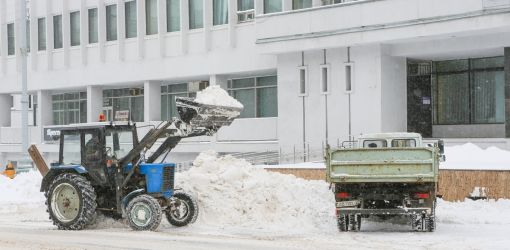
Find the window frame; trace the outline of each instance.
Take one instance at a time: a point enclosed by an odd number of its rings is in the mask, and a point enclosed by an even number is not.
[[[59,50],[63,49],[64,46],[63,41],[63,19],[62,14],[52,15],[53,36],[53,50]],[[59,17],[60,19],[60,35],[58,38],[58,34],[56,31],[55,27],[57,27],[55,20]],[[60,46],[56,46],[57,44],[58,41],[60,44]]]
[[[158,1],[156,0],[144,0],[145,2],[145,24],[146,36],[151,36],[156,35],[159,33],[160,29],[158,20],[159,16],[158,9]],[[151,21],[155,21],[155,31],[154,29],[151,33],[150,30],[149,30],[151,18],[149,15],[150,14],[150,10],[148,7],[148,3],[151,2],[156,6],[154,7],[155,13],[155,19]],[[140,1],[142,0],[138,0]]]
[[[303,66],[299,66],[297,69],[298,73],[298,95],[299,97],[303,97],[308,96],[309,88],[309,77],[308,66],[304,65]],[[302,72],[304,72],[304,80],[302,77]]]
[[[167,28],[166,32],[169,33],[173,32],[177,32],[181,30],[181,9],[182,11],[181,1],[179,0],[166,0],[166,20]],[[168,4],[172,1],[177,1],[178,3],[178,16],[176,24],[177,23],[178,23],[177,28],[176,30],[172,30],[172,12],[171,4]]]
[[[345,62],[343,66],[344,80],[344,91],[346,94],[350,94],[355,92],[355,63],[353,62]],[[350,71],[349,69],[350,74],[350,78],[348,78],[347,71],[348,73],[347,68],[349,68],[350,66]]]
[[[322,95],[327,95],[331,93],[331,68],[330,64],[323,64],[319,66],[320,74],[319,78],[320,86],[320,91]],[[323,71],[326,70],[326,78],[324,79]],[[326,91],[324,91],[324,86],[326,86]],[[326,84],[324,84],[324,80],[326,80]]]
[[[138,11],[137,0],[128,0],[130,1],[125,1],[124,6],[124,17],[125,38],[128,39],[134,38],[138,37],[138,17],[137,13]],[[134,14],[134,33],[136,34],[130,34],[130,32],[128,32],[130,26],[129,25],[128,14],[127,7],[128,9],[128,4],[134,4],[135,13]]]
[[[69,12],[69,32],[70,40],[69,38],[70,47],[74,47],[82,45],[81,44],[81,14],[82,14],[80,10],[75,10],[77,11],[73,11]],[[73,14],[77,15],[75,14],[77,13],[78,15],[78,19],[77,30],[78,28],[77,35],[77,43],[74,43],[73,45]]]
[[[87,11],[87,31],[88,37],[87,42],[89,45],[96,44],[99,42],[99,14],[97,6],[92,8],[88,8]],[[94,11],[95,9],[95,24],[97,25],[91,25],[91,11]],[[95,33],[95,36],[92,36],[90,35],[94,33]],[[95,37],[95,40],[90,39],[93,37]],[[95,27],[95,29],[91,29],[91,27]]]
[[[15,56],[16,54],[16,29],[15,24],[13,21],[12,23],[8,23],[6,24],[7,40],[6,42],[7,46],[7,56],[10,57]],[[11,43],[12,45],[12,51],[11,48]],[[12,33],[12,36],[9,34]],[[10,28],[11,26],[11,30]],[[11,40],[12,38],[12,42]]]
[[[474,121],[473,91],[473,74],[477,72],[496,72],[501,71],[505,72],[504,66],[493,67],[473,68],[473,61],[484,59],[489,59],[500,58],[504,56],[491,56],[489,57],[467,58],[456,59],[437,61],[432,62],[431,82],[432,88],[431,90],[432,94],[432,101],[433,105],[432,110],[432,125],[446,126],[465,125],[480,125],[503,124],[505,123],[506,115],[502,122],[494,122],[482,123]],[[451,75],[453,74],[467,74],[468,80],[468,99],[469,107],[468,105],[469,117],[469,123],[439,123],[439,116],[437,99],[439,95],[438,76],[443,75]],[[448,62],[459,61],[463,61],[463,60],[467,61],[467,69],[440,71],[439,72],[435,63]]]
[[[37,19],[37,51],[43,51],[47,50],[47,22],[46,17],[40,17],[38,18]],[[41,27],[44,32],[43,36],[39,35],[41,34]],[[42,28],[41,25],[41,20],[43,21],[42,24]],[[40,45],[44,44],[43,45],[43,46]]]
[[[114,3],[115,4],[110,4],[105,6],[105,10],[106,36],[106,42],[113,42],[118,41],[118,34],[119,36],[117,21],[118,23],[118,5]],[[114,25],[115,29],[115,32],[110,33],[108,27],[108,26],[110,22]],[[108,10],[109,8],[113,8],[114,5],[115,9],[115,12],[114,10],[115,15],[113,16],[110,15],[109,14]],[[113,17],[116,19],[114,20],[109,20],[113,18]],[[98,25],[99,27],[99,23],[98,21]]]
[[[246,77],[232,78],[228,80],[227,90],[230,96],[233,96],[232,93],[239,90],[254,90],[254,117],[249,117],[237,118],[239,119],[243,119],[266,118],[273,118],[278,117],[278,98],[276,101],[276,116],[259,116],[258,90],[262,89],[275,88],[278,94],[278,77],[277,74],[271,74],[267,75],[261,75],[250,77]],[[245,79],[254,79],[254,85],[249,87],[245,87],[233,88],[233,81],[238,80],[243,80]],[[266,77],[275,77],[276,81],[274,85],[260,86],[258,84],[258,79]]]

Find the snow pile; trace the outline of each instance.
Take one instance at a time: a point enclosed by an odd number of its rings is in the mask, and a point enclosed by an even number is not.
[[[195,101],[199,103],[211,105],[224,106],[230,107],[243,108],[243,105],[238,101],[232,97],[224,90],[220,86],[216,85],[212,85],[203,90],[198,92]]]
[[[0,215],[5,214],[15,214],[25,220],[34,220],[47,219],[45,204],[45,198],[43,193],[39,191],[42,177],[38,171],[32,171],[31,172],[18,174],[14,179],[10,179],[0,174]]]
[[[479,200],[475,201],[467,199],[463,202],[449,202],[439,199],[436,211],[437,221],[446,224],[496,224],[503,225],[505,224],[510,225],[510,204],[510,200],[501,199],[497,201],[491,200]]]
[[[445,148],[446,161],[440,164],[440,169],[463,169],[467,170],[471,169],[482,170],[486,169],[489,170],[510,170],[510,152],[496,147],[490,147],[485,150],[471,143],[461,145],[448,147]]]
[[[177,186],[196,195],[200,209],[198,224],[227,229],[233,227],[285,233],[330,232],[335,231],[334,197],[325,181],[310,181],[283,174],[270,172],[253,166],[244,160],[228,156],[218,157],[214,151],[207,151],[200,154],[194,162],[195,167],[177,176]]]

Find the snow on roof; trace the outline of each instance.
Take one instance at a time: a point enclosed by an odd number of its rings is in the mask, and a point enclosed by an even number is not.
[[[445,147],[445,151],[446,161],[440,164],[440,169],[474,170],[510,170],[510,151],[500,149],[496,147],[490,147],[486,149],[483,149],[471,143],[455,146]]]
[[[483,149],[471,143],[461,145],[445,147],[445,151],[446,161],[440,163],[440,169],[463,170],[510,170],[510,151],[500,149],[496,147],[490,147],[486,149]],[[325,165],[324,162],[307,162],[305,163],[273,165],[259,165],[256,167],[269,168],[291,168],[314,169],[324,169]]]

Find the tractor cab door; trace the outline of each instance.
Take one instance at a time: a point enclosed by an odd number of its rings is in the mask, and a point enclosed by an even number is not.
[[[82,164],[87,170],[89,174],[96,183],[100,185],[108,185],[108,178],[106,169],[105,150],[105,146],[104,138],[102,130],[98,129],[91,129],[89,130],[82,130],[81,134],[82,140],[81,152],[82,156]]]

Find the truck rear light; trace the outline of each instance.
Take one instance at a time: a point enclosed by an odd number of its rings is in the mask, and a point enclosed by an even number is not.
[[[428,193],[415,193],[415,197],[418,199],[428,199],[430,196],[430,194]]]
[[[340,193],[336,193],[336,198],[343,199],[350,198],[350,194],[346,192],[338,192]]]

